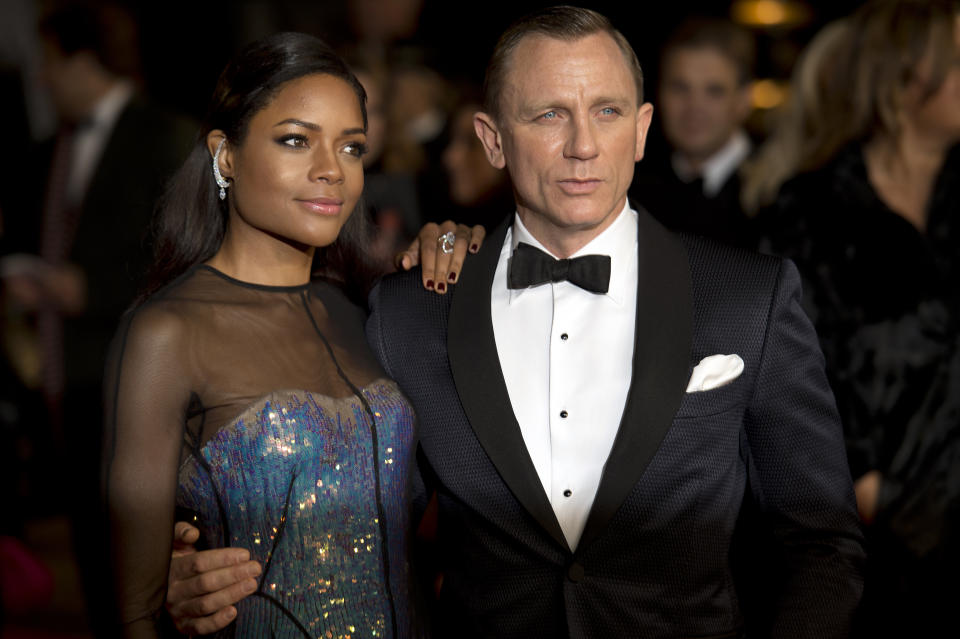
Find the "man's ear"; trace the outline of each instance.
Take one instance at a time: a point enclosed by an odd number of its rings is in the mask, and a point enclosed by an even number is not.
[[[233,148],[229,141],[225,141],[218,157],[219,170],[223,177],[233,179],[235,171],[233,153]],[[209,132],[206,138],[206,145],[212,159],[216,153],[218,146],[227,139],[223,130],[215,129]]]
[[[482,112],[477,112],[474,116],[474,125],[476,134],[482,143],[488,160],[492,166],[498,169],[503,169],[505,166],[505,162],[502,144],[502,138],[498,127],[493,117],[486,113]]]
[[[635,162],[639,162],[643,158],[645,146],[653,112],[653,106],[649,103],[644,103],[638,108],[636,126],[637,126],[636,137]]]

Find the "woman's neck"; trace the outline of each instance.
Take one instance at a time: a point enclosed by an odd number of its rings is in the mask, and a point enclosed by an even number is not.
[[[864,156],[869,180],[881,200],[892,210],[906,219],[920,231],[925,232],[927,223],[929,203],[937,177],[944,163],[948,148],[942,140],[934,140],[920,134],[910,126],[906,126],[899,137],[885,136],[876,136],[864,146]]]
[[[235,231],[237,225],[230,225],[219,251],[206,263],[237,280],[255,284],[271,286],[297,286],[310,281],[312,262],[315,248],[305,246],[298,246],[260,231],[252,232]]]

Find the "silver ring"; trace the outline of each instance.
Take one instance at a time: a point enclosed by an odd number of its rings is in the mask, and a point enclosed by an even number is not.
[[[446,254],[450,254],[454,252],[454,248],[456,236],[453,231],[449,231],[438,238],[438,240],[442,253]]]

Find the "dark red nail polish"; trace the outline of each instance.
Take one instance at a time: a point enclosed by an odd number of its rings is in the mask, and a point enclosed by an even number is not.
[[[470,248],[471,252],[477,252],[479,248],[479,245],[477,244],[472,244]]]
[[[442,282],[441,282],[437,284],[437,290],[440,291],[444,291],[445,289],[445,284]]]
[[[457,278],[457,274],[455,273],[450,273],[448,276],[448,280],[451,284],[455,282]]]
[[[432,289],[434,288],[434,284],[433,280],[427,280],[426,285],[427,288]]]

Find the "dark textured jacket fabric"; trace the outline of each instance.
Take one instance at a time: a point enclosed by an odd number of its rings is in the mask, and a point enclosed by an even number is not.
[[[506,226],[491,235],[478,256],[469,259],[459,282],[446,297],[423,291],[417,272],[386,277],[372,293],[368,338],[385,368],[416,406],[419,422],[417,501],[437,492],[439,563],[444,575],[435,634],[444,637],[724,637],[741,635],[746,627],[763,637],[845,637],[861,591],[862,546],[840,426],[813,329],[799,305],[799,278],[789,262],[736,250],[705,240],[675,236],[641,210],[639,218],[639,265],[637,324],[632,383],[622,422],[580,543],[571,553],[523,444],[496,355],[490,309],[490,288]],[[745,621],[731,559],[733,541],[744,502],[755,513],[750,522],[768,532],[770,556],[752,558],[754,564],[767,564],[769,581],[750,589],[766,591],[769,614]],[[745,362],[744,374],[725,386],[696,394],[684,392],[692,369],[703,357],[737,353]]]
[[[756,242],[750,220],[744,212],[740,200],[741,181],[739,171],[731,174],[717,193],[709,197],[703,193],[702,179],[687,184],[679,178],[667,159],[648,164],[646,159],[639,166],[630,188],[631,199],[641,203],[658,221],[671,230],[708,237],[732,246],[752,247]]]

